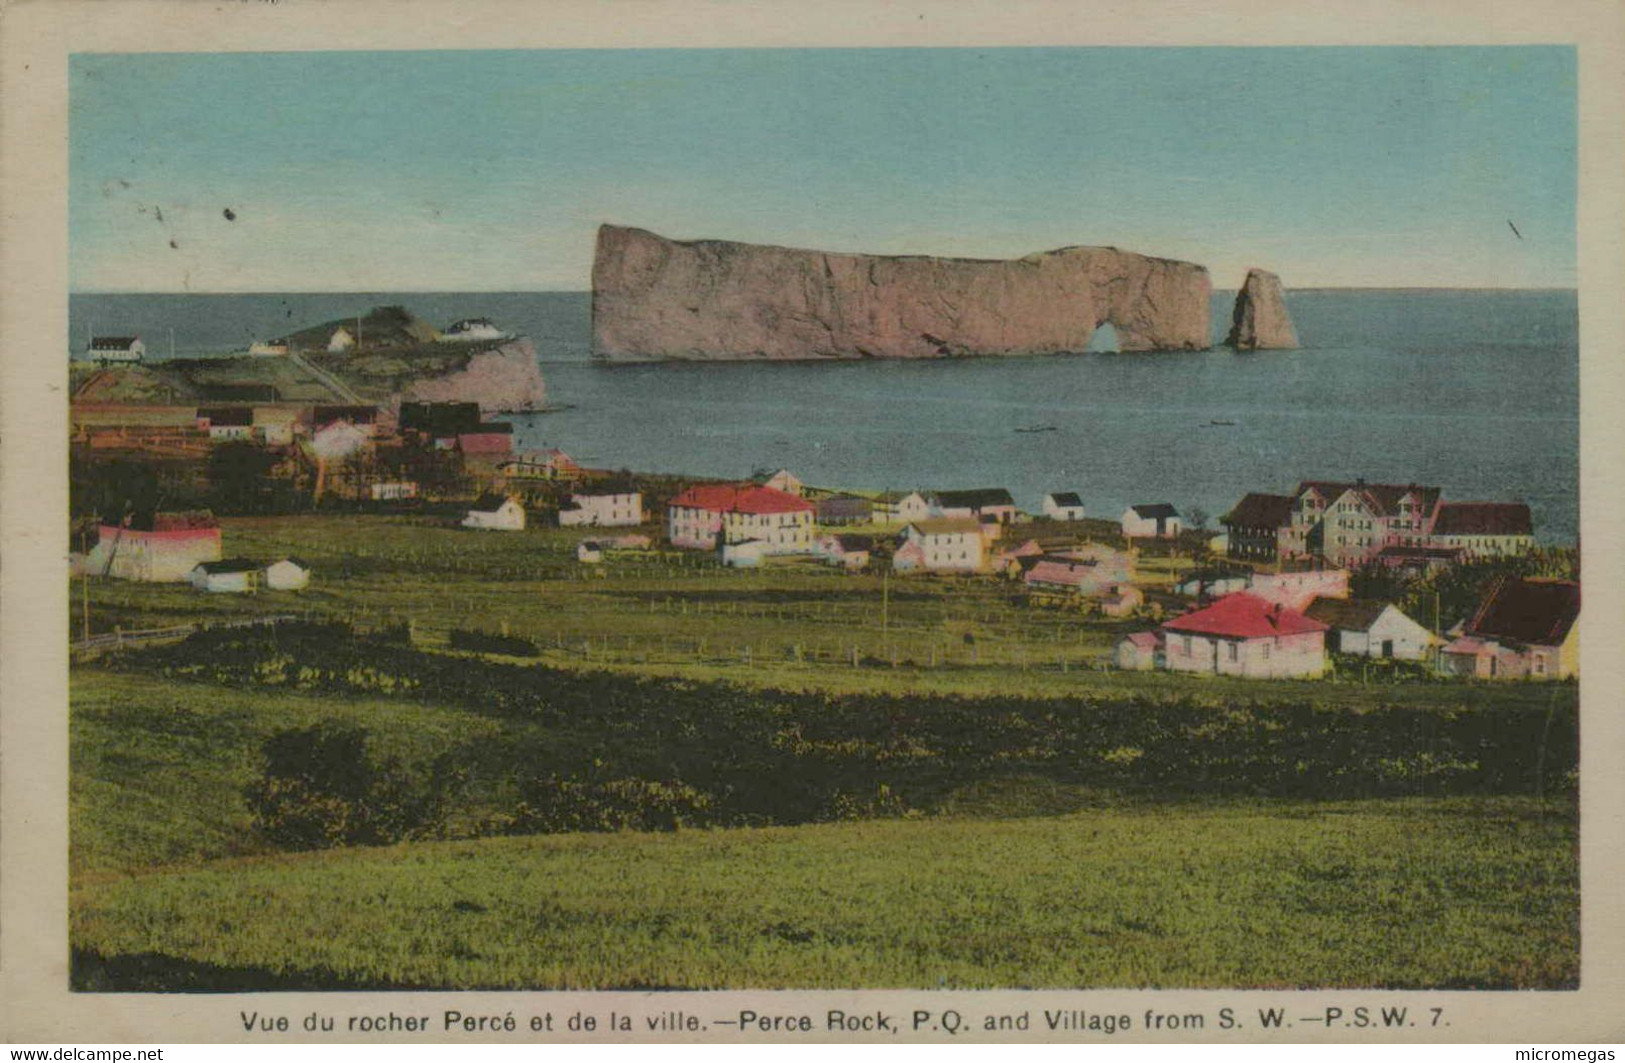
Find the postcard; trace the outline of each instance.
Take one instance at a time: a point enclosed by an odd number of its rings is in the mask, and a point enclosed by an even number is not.
[[[1620,772],[1619,430],[1621,14],[1610,7],[1408,6],[1404,18],[1285,17],[1268,5],[867,9],[843,31],[793,5],[270,4],[17,5],[5,11],[4,602],[4,1031],[12,1041],[777,1042],[1604,1042],[1621,1040]]]

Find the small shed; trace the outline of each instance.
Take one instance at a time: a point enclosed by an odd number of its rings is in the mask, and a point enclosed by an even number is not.
[[[241,559],[226,559],[197,564],[191,571],[190,581],[195,589],[212,593],[253,593],[259,588],[263,567],[257,562]]]
[[[1157,631],[1131,633],[1119,640],[1116,649],[1116,662],[1118,667],[1127,670],[1152,670],[1159,666],[1161,650],[1161,637]]]
[[[488,494],[481,497],[469,510],[462,523],[463,527],[482,530],[523,531],[526,525],[525,510],[518,500],[512,497],[493,494]]]
[[[600,543],[590,540],[583,540],[576,545],[576,558],[578,562],[585,564],[597,564],[603,561],[603,549]]]
[[[1181,519],[1174,506],[1168,503],[1131,505],[1122,515],[1121,527],[1124,538],[1151,538],[1160,539],[1177,537],[1181,529]]]
[[[274,590],[300,590],[308,586],[310,578],[310,569],[307,563],[295,557],[285,557],[265,566],[263,574],[264,587]]]

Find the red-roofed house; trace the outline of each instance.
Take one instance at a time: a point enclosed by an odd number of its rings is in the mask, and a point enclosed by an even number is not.
[[[1442,503],[1429,540],[1432,547],[1459,548],[1469,557],[1507,556],[1525,553],[1533,546],[1532,519],[1529,505],[1522,503],[1480,502]]]
[[[1440,651],[1439,668],[1443,674],[1481,678],[1558,679],[1578,675],[1578,618],[1580,610],[1580,586],[1577,582],[1533,579],[1506,579],[1496,585],[1458,637]]]
[[[1161,627],[1165,642],[1165,668],[1176,671],[1267,678],[1320,676],[1326,668],[1325,639],[1327,625],[1245,591],[1226,596],[1207,607],[1167,621]]]
[[[667,538],[675,547],[711,550],[758,540],[765,545],[753,550],[760,555],[813,553],[814,549],[812,534],[814,505],[792,494],[755,484],[709,484],[689,488],[671,500],[666,511]]]

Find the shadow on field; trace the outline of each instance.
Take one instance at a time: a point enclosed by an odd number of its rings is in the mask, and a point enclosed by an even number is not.
[[[75,992],[222,992],[420,989],[432,987],[347,978],[323,967],[304,971],[272,971],[257,967],[221,965],[184,959],[153,952],[136,953],[107,956],[93,949],[73,948],[71,960],[70,987]]]

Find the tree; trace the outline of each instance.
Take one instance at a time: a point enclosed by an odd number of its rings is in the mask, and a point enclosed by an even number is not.
[[[1203,508],[1199,506],[1191,506],[1186,511],[1186,520],[1189,527],[1198,530],[1204,530],[1210,518],[1209,513]]]

